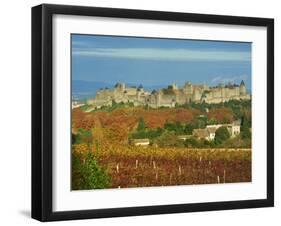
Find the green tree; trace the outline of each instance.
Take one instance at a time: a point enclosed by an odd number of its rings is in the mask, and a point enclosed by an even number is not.
[[[184,145],[184,143],[181,139],[180,141],[174,131],[166,131],[164,132],[163,132],[161,136],[160,136],[155,139],[155,143],[159,145],[159,147],[183,147]]]
[[[217,145],[221,144],[225,141],[230,138],[230,136],[229,132],[226,127],[221,127],[217,129],[215,133],[215,144]]]
[[[193,131],[195,128],[195,126],[193,124],[189,123],[185,126],[184,131],[185,133],[189,135],[192,135]]]
[[[155,129],[149,129],[138,131],[136,131],[130,134],[129,138],[132,139],[142,139],[146,138],[153,139],[157,137],[161,136],[161,134],[162,134],[164,130],[162,128],[159,128]]]
[[[241,126],[244,127],[250,128],[251,126],[251,119],[245,115],[243,115],[241,119]]]
[[[251,128],[251,120],[244,115],[243,115],[241,120],[241,124],[240,135],[242,139],[250,139],[251,137],[250,126]]]
[[[198,146],[198,142],[197,139],[193,138],[188,138],[190,139],[186,139],[184,142],[185,147],[194,148],[196,148]]]
[[[172,123],[166,122],[164,125],[164,129],[170,131],[174,131],[175,129],[175,125]]]
[[[73,132],[71,138],[71,143],[74,144],[76,143],[76,136]]]
[[[85,143],[89,145],[92,143],[93,139],[92,132],[90,130],[86,130],[81,128],[79,128],[76,134],[73,134],[72,132],[72,144],[76,144]]]
[[[207,124],[207,117],[205,116],[198,116],[196,120],[196,122],[197,126],[195,127],[200,128],[205,128]]]
[[[137,131],[141,131],[145,130],[146,127],[144,119],[141,117],[139,120],[138,124]]]
[[[184,134],[184,127],[180,122],[176,122],[175,125],[175,131],[176,135],[179,135]]]
[[[135,139],[142,139],[147,138],[147,134],[144,130],[140,130],[140,131],[133,132],[130,136],[130,138]]]
[[[81,155],[74,153],[72,155],[72,176],[71,180],[72,184],[72,189],[75,190],[98,189],[110,187],[111,183],[110,177],[108,175],[105,169],[101,168],[98,164],[93,154],[94,153],[89,152],[84,159]]]
[[[242,139],[250,139],[251,138],[251,134],[250,129],[246,126],[242,126],[241,128],[240,135]]]
[[[184,126],[179,122],[174,123],[170,123],[166,122],[164,126],[165,129],[169,131],[174,131],[176,135],[184,134]]]
[[[217,124],[217,120],[215,118],[211,118],[206,122],[210,125],[212,125]]]

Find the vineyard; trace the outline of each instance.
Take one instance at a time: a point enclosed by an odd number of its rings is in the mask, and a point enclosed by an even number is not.
[[[207,113],[199,109],[193,108],[159,109],[148,109],[137,107],[128,108],[126,107],[86,112],[81,109],[73,109],[72,115],[72,190],[87,189],[141,187],[154,186],[163,186],[246,182],[251,182],[251,138],[247,127],[243,135],[233,139],[228,139],[221,144],[217,144],[204,141],[180,141],[177,136],[188,132],[191,126],[199,126],[203,123],[214,120],[219,123],[236,119],[239,114],[250,122],[249,108],[243,106],[237,110],[227,107],[215,107]],[[144,147],[131,145],[129,141],[130,137],[150,138],[151,144]],[[202,114],[206,114],[204,120],[202,122]]]
[[[106,169],[111,179],[111,188],[137,187],[154,186],[184,185],[197,184],[228,183],[241,182],[251,182],[251,150],[247,149],[243,150],[215,149],[170,149],[134,147],[135,148],[122,146],[103,151],[93,153],[101,166]],[[80,148],[76,145],[74,151]]]

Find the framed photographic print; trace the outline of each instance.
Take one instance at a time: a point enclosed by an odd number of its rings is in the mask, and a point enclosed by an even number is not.
[[[32,217],[41,221],[46,221],[127,216],[247,208],[274,206],[274,19],[152,11],[43,4],[32,8]]]

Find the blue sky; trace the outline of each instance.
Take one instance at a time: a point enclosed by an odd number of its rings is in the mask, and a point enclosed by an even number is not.
[[[110,36],[86,35],[82,35],[72,34],[72,80],[78,80],[104,82],[113,84],[117,82],[123,82],[133,84],[143,84],[143,86],[160,85],[167,85],[175,82],[179,85],[183,85],[185,81],[189,81],[195,84],[206,84],[213,86],[219,83],[225,83],[232,82],[239,83],[244,80],[248,89],[251,87],[251,43],[190,40],[168,39]]]

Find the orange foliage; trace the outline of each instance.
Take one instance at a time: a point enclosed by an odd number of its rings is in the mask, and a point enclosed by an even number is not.
[[[216,119],[217,122],[220,123],[232,122],[234,120],[233,115],[233,113],[231,109],[227,108],[219,108],[217,109],[211,109],[208,114],[208,118],[210,119],[212,118]]]
[[[201,112],[197,110],[191,110],[182,108],[172,109],[151,109],[147,110],[143,108],[139,107],[134,108],[122,109],[117,109],[111,112],[96,112],[86,113],[79,109],[74,109],[72,113],[72,123],[73,131],[79,128],[82,128],[88,130],[92,130],[93,134],[94,140],[104,141],[108,139],[112,142],[126,143],[128,138],[128,134],[137,127],[140,118],[144,118],[145,124],[148,128],[163,128],[166,122],[177,122],[186,123],[191,122],[194,117]]]
[[[73,128],[81,128],[86,130],[90,130],[90,129],[95,127],[95,117],[93,117],[88,113],[83,112],[81,109],[77,108],[78,109],[73,109],[72,114],[72,118]]]
[[[125,123],[121,123],[115,122],[116,123],[112,123],[108,128],[108,140],[109,138],[112,143],[121,143],[125,144],[127,143],[128,135],[128,131],[127,127]]]

